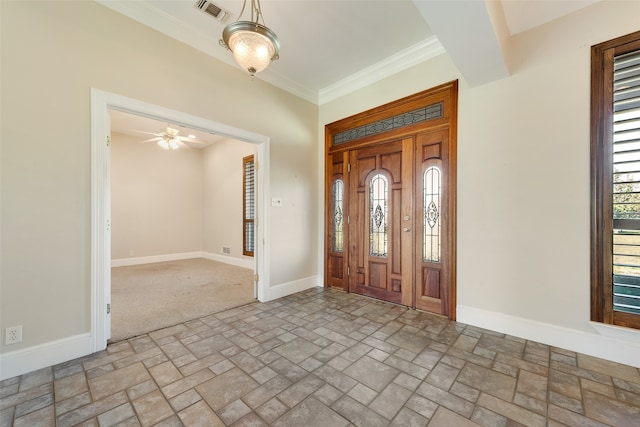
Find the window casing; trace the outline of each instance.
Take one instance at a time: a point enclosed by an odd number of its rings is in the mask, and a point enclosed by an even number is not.
[[[255,211],[255,173],[254,156],[252,155],[243,158],[243,255],[248,256],[254,256],[254,239],[255,231],[254,227]]]
[[[591,92],[591,320],[626,327],[640,328],[640,31],[592,47]]]

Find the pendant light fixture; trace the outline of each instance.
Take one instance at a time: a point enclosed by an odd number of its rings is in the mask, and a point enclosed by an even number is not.
[[[277,37],[275,33],[264,25],[264,19],[262,15],[260,4],[260,0],[251,0],[251,21],[240,21],[245,10],[247,0],[244,0],[242,9],[239,15],[238,20],[225,27],[220,44],[232,52],[237,63],[253,77],[255,73],[262,71],[268,66],[271,61],[279,59],[279,53],[280,45]]]

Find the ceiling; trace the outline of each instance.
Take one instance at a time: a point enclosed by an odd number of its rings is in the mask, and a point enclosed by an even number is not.
[[[509,72],[500,42],[516,34],[544,24],[601,0],[305,0],[261,0],[265,24],[277,34],[281,44],[280,58],[256,77],[319,105],[441,54],[447,52],[469,85],[474,86],[508,76]],[[215,4],[230,13],[222,23],[195,7],[197,0],[96,0],[101,4],[189,45],[239,69],[230,52],[218,44],[225,25],[235,21],[242,7],[242,0],[211,0]],[[157,129],[145,131],[156,132],[167,124],[158,122]],[[119,120],[112,120],[112,128],[116,129]],[[250,19],[246,11],[241,20]]]

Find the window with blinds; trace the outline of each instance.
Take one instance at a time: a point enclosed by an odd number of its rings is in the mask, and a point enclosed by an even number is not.
[[[243,255],[248,256],[254,256],[254,238],[255,230],[254,226],[255,214],[255,177],[254,156],[252,155],[243,158]]]
[[[595,321],[640,329],[640,32],[592,46],[591,77],[591,195],[591,318]]]
[[[613,213],[613,309],[617,311],[640,314],[640,50],[616,56],[613,61],[613,135],[612,141],[613,149],[613,195],[612,199]]]

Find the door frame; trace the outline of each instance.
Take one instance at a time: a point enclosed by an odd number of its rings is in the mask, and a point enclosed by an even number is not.
[[[455,321],[457,300],[456,289],[456,277],[457,253],[456,246],[457,232],[456,228],[457,218],[457,123],[458,81],[455,80],[380,106],[329,124],[325,125],[325,216],[324,251],[325,287],[333,286],[348,291],[348,251],[352,245],[348,231],[344,236],[345,255],[343,259],[344,276],[340,287],[335,281],[328,283],[331,277],[330,266],[330,253],[333,203],[332,196],[332,175],[334,171],[334,157],[351,150],[376,144],[390,140],[438,129],[449,129],[449,172],[447,178],[447,186],[449,190],[449,204],[446,214],[450,224],[447,234],[449,249],[447,255],[446,268],[449,273],[448,294],[448,318]],[[372,129],[367,126],[394,117],[442,102],[442,115],[408,124],[383,130]],[[333,137],[339,134],[348,136],[334,147]],[[348,165],[344,164],[342,170],[345,177],[348,173]],[[415,270],[412,275],[415,290]]]
[[[262,224],[268,224],[268,204],[270,189],[269,175],[270,155],[270,141],[269,137],[200,117],[104,91],[92,87],[91,92],[91,227],[90,306],[92,351],[96,352],[105,349],[111,332],[111,320],[107,308],[111,298],[111,242],[110,223],[111,219],[110,180],[110,122],[109,109],[117,110],[161,121],[168,121],[191,128],[247,142],[256,145],[255,160],[259,166],[256,171],[256,220],[255,235],[254,271],[258,278],[257,285],[257,296],[259,301],[265,301],[269,282],[268,260],[270,259],[269,248],[266,244],[268,229]]]

